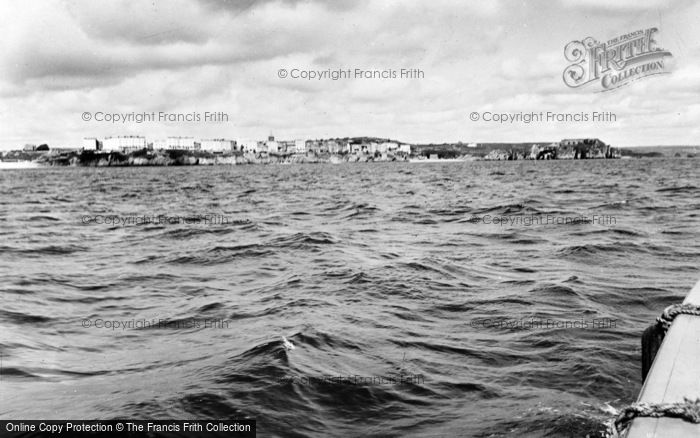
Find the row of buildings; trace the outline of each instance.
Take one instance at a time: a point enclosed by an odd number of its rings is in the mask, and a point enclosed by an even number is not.
[[[82,149],[87,150],[113,152],[129,152],[146,149],[167,150],[201,150],[224,153],[236,150],[236,141],[223,139],[208,139],[197,141],[192,137],[168,137],[165,139],[159,139],[149,144],[144,136],[115,136],[113,137],[107,137],[102,140],[95,138],[84,138],[82,144]]]
[[[217,154],[244,153],[282,155],[298,154],[365,155],[377,157],[408,157],[414,154],[420,156],[444,158],[446,153],[455,157],[482,157],[487,160],[558,159],[620,158],[620,150],[609,145],[596,138],[565,139],[558,142],[547,144],[522,143],[518,144],[490,144],[462,143],[433,146],[429,145],[418,145],[414,147],[408,144],[373,138],[355,138],[312,140],[276,140],[274,136],[270,136],[264,141],[257,140],[205,139],[197,140],[193,137],[170,137],[149,142],[142,136],[117,136],[101,139],[93,138],[84,138],[82,146],[83,150],[127,153],[140,150],[166,150],[203,151]]]
[[[339,154],[380,154],[411,155],[411,145],[388,141],[381,142],[373,141],[361,141],[349,139],[341,140],[275,140],[274,136],[269,136],[266,141],[253,140],[205,139],[197,140],[193,137],[172,137],[156,140],[149,144],[144,136],[117,136],[107,137],[102,140],[95,138],[83,138],[82,150],[87,150],[111,152],[131,152],[144,149],[163,150],[205,151],[213,153],[231,153],[237,151],[246,153],[291,154],[322,153]]]

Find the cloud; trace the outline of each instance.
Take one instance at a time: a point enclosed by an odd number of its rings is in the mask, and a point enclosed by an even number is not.
[[[78,2],[74,0],[66,4],[66,11],[75,20],[75,24],[91,39],[98,39],[110,43],[132,43],[138,45],[162,45],[182,42],[200,44],[208,39],[212,18],[196,3],[182,0],[160,1],[137,1],[117,0],[106,2]]]
[[[287,56],[294,53],[318,54],[321,61],[342,48],[345,55],[335,57],[346,65],[362,58],[365,68],[377,65],[398,54],[406,63],[438,56],[452,56],[458,53],[475,53],[475,48],[464,50],[469,41],[483,36],[477,26],[454,32],[472,15],[494,14],[497,2],[490,2],[488,6],[466,5],[455,11],[448,2],[436,2],[428,6],[422,2],[370,2],[365,10],[352,12],[348,6],[328,8],[325,3],[303,1],[217,4],[176,0],[172,2],[141,2],[117,1],[104,4],[86,1],[65,3],[54,1],[41,8],[24,8],[11,5],[4,15],[10,37],[0,42],[6,55],[1,72],[3,80],[19,85],[31,81],[31,88],[69,89],[73,78],[77,89],[90,83],[90,78],[104,78],[107,83],[148,70],[166,70],[211,65],[236,65]],[[435,40],[433,26],[446,26],[453,30],[443,38]],[[216,8],[224,8],[233,15],[213,13]]]
[[[278,136],[373,135],[416,141],[470,140],[477,141],[500,140],[520,141],[535,136],[562,138],[567,127],[554,125],[498,127],[468,123],[468,112],[486,108],[501,111],[578,111],[598,109],[621,112],[624,124],[602,131],[618,144],[675,138],[689,143],[694,131],[684,128],[695,114],[700,81],[700,38],[694,22],[700,6],[681,0],[666,7],[654,1],[643,3],[623,1],[612,4],[595,0],[536,1],[524,3],[492,1],[484,2],[370,0],[326,2],[319,0],[268,0],[262,1],[164,0],[95,2],[84,0],[50,0],[39,3],[0,2],[0,52],[0,125],[9,127],[0,139],[3,147],[16,146],[16,141],[47,141],[67,146],[86,135],[97,136],[132,133],[153,136],[168,134],[245,137],[265,136],[272,128]],[[562,49],[567,42],[589,35],[603,39],[652,25],[660,28],[660,44],[674,53],[675,66],[671,75],[642,81],[611,94],[565,87],[560,76],[566,64]],[[81,111],[224,111],[230,113],[232,124],[224,126],[150,124],[110,126],[82,122]],[[420,68],[426,77],[419,80],[370,80],[308,81],[278,78],[279,69],[383,69]],[[650,132],[654,111],[665,127]],[[592,124],[576,130],[593,130]]]

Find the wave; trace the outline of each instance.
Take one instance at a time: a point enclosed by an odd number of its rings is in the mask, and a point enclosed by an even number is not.
[[[694,193],[700,190],[697,186],[687,185],[685,186],[671,187],[667,187],[661,188],[656,190],[656,192],[663,193],[677,193],[681,194],[690,193]]]
[[[27,325],[42,325],[51,323],[54,319],[50,317],[22,312],[18,312],[0,309],[0,321],[2,321],[10,324]]]
[[[89,251],[88,247],[68,244],[66,245],[50,245],[33,248],[19,248],[5,245],[0,247],[0,252],[18,255],[33,258],[39,258],[43,256],[57,256],[70,255],[76,253]]]
[[[697,276],[698,205],[694,163],[661,159],[654,175],[677,175],[676,180],[649,178],[649,160],[599,160],[582,162],[462,163],[457,166],[406,167],[398,163],[327,167],[322,165],[236,167],[42,170],[0,181],[1,224],[2,291],[7,299],[0,316],[3,375],[13,387],[13,403],[2,407],[6,417],[28,416],[167,418],[257,418],[260,436],[424,436],[550,436],[594,434],[608,418],[595,407],[603,400],[634,401],[639,388],[639,334],[668,305],[682,301]],[[169,212],[178,202],[193,218],[198,211],[251,218],[231,226],[80,226],[83,211],[142,211],[145,203],[153,214]],[[480,223],[481,215],[580,216],[587,213],[620,214],[616,225],[530,226],[515,224],[500,228]],[[619,318],[616,328],[593,330],[471,326],[473,319],[507,320]],[[117,331],[83,328],[80,319],[168,321],[171,327]],[[110,389],[109,404],[91,395],[78,403],[63,390],[66,384]],[[407,375],[421,376],[419,383],[387,384],[370,380],[377,376],[395,380]],[[228,329],[205,329],[191,324],[206,319],[227,320]],[[370,376],[353,384],[327,380],[323,376]],[[19,201],[17,186],[31,189],[29,202]],[[297,346],[292,352],[283,349],[282,334]],[[51,396],[36,397],[38,389]]]

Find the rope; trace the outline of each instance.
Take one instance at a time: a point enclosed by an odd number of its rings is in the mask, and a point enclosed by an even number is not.
[[[651,404],[645,403],[635,403],[622,410],[614,422],[618,434],[625,430],[633,419],[637,417],[669,417],[678,418],[696,424],[700,424],[700,398],[693,400],[684,397],[684,402]],[[643,380],[646,380],[648,372],[664,337],[676,317],[682,314],[700,316],[700,305],[690,304],[674,304],[665,308],[661,315],[656,319],[656,323],[646,330],[642,338],[642,370]]]
[[[666,307],[662,314],[657,319],[657,325],[663,328],[664,332],[668,330],[676,316],[682,314],[700,316],[700,305],[688,304],[676,304]]]
[[[700,397],[694,401],[685,397],[683,402],[654,404],[640,403],[636,403],[624,409],[618,416],[615,421],[615,428],[620,435],[628,426],[633,419],[639,417],[666,417],[679,418],[695,424],[700,424]]]

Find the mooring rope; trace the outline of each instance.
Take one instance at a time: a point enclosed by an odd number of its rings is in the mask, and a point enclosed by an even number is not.
[[[642,336],[642,379],[645,380],[658,350],[668,330],[676,317],[682,314],[700,316],[700,305],[690,304],[675,304],[666,307],[660,316],[656,318],[656,323],[645,330]]]
[[[675,304],[667,307],[659,317],[657,317],[657,323],[665,332],[669,329],[676,316],[683,314],[700,316],[700,305],[690,304]]]
[[[615,420],[615,427],[619,435],[626,429],[634,418],[641,417],[669,417],[678,418],[696,424],[700,424],[700,397],[694,400],[684,397],[684,402],[654,404],[648,403],[635,403],[623,409]],[[665,308],[661,315],[656,320],[656,324],[648,328],[645,332],[642,339],[642,367],[643,379],[646,379],[650,367],[665,335],[676,317],[681,314],[700,316],[700,305],[690,304],[674,304]]]
[[[615,428],[620,435],[628,426],[633,419],[639,417],[668,417],[679,418],[695,424],[700,424],[700,398],[693,400],[684,397],[684,402],[651,404],[645,403],[636,403],[622,410],[615,421]]]

